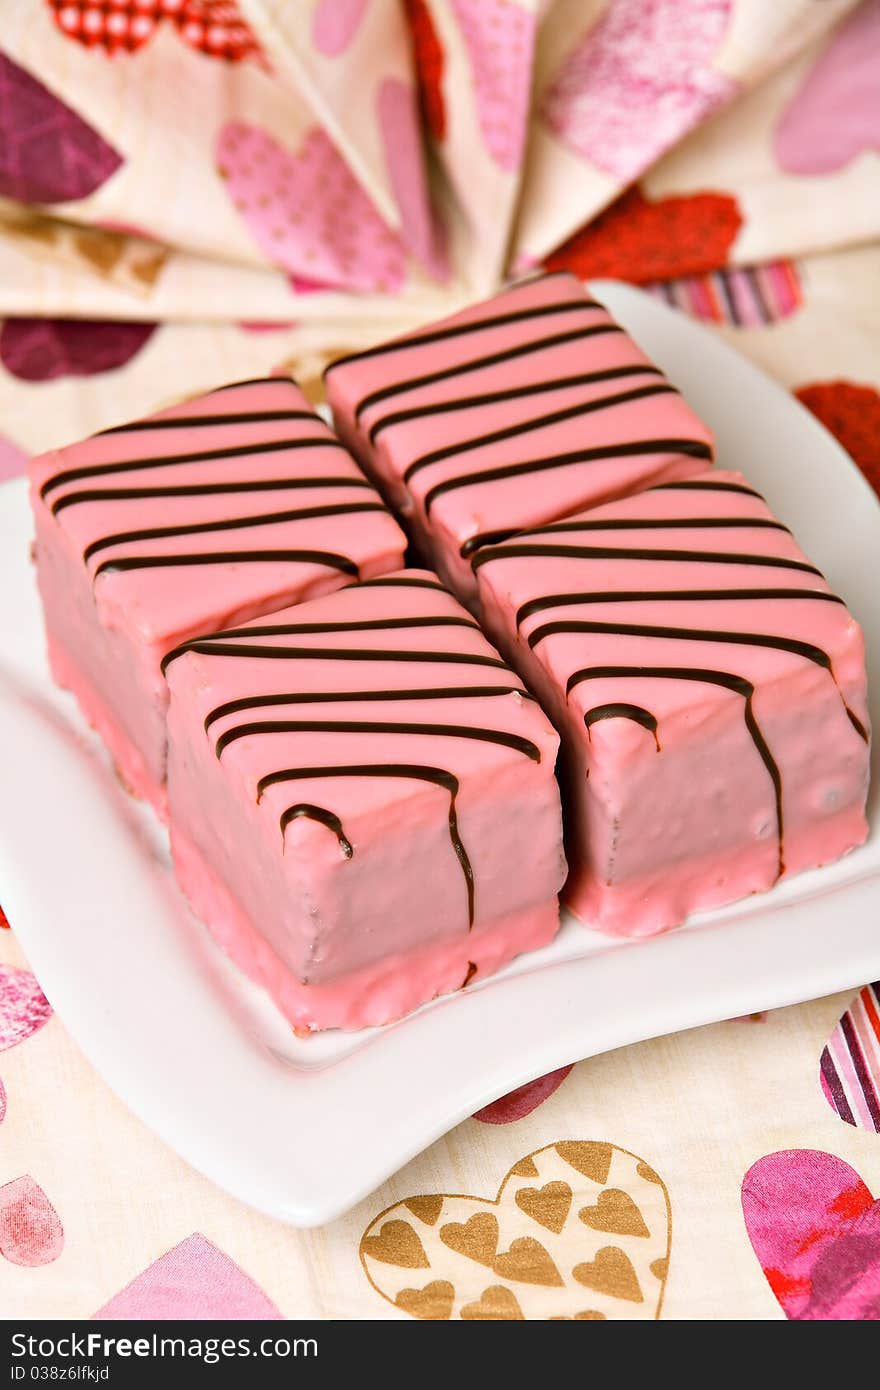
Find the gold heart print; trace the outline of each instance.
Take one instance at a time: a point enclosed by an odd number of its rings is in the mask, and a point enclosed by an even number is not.
[[[665,1184],[654,1169],[638,1156],[610,1142],[562,1140],[522,1157],[509,1169],[494,1199],[464,1194],[420,1193],[385,1209],[370,1222],[360,1241],[360,1256],[366,1276],[377,1292],[397,1309],[419,1320],[642,1320],[660,1317],[667,1276],[671,1236],[671,1209]]]

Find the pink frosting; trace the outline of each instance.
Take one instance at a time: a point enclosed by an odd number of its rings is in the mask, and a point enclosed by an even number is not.
[[[229,954],[265,987],[297,1028],[356,1027],[387,1021],[551,938],[558,924],[557,893],[564,877],[559,796],[554,770],[558,739],[543,713],[453,598],[425,571],[407,571],[373,584],[357,585],[187,650],[169,663],[169,810],[176,869],[185,893]],[[473,897],[470,913],[466,860],[471,866]]]
[[[89,719],[106,737],[127,786],[163,807],[166,687],[159,664],[166,651],[187,637],[264,613],[398,566],[405,546],[402,534],[345,450],[290,380],[275,378],[224,388],[119,431],[113,430],[32,460],[30,471],[37,536],[37,563],[55,677],[75,691]],[[154,534],[175,527],[177,535]]]
[[[487,627],[542,700],[563,735],[569,879],[564,895],[575,912],[600,929],[623,935],[645,935],[676,924],[688,915],[770,887],[779,877],[834,860],[864,839],[868,760],[868,718],[862,632],[842,603],[829,600],[827,583],[740,475],[719,471],[607,505],[485,551],[477,560],[482,607]],[[734,591],[731,598],[699,596],[717,590]],[[658,590],[667,595],[661,602],[643,596]],[[755,641],[730,641],[732,634],[746,634]],[[563,553],[538,553],[550,544]],[[772,767],[780,779],[778,804]]]
[[[521,530],[665,480],[689,476],[711,462],[711,434],[636,345],[571,275],[563,273],[533,280],[407,337],[333,364],[327,375],[327,393],[340,432],[403,514],[420,546],[447,582],[468,603],[477,595],[469,558],[482,535]],[[499,477],[496,470],[512,467],[518,471]],[[533,464],[558,458],[552,467]]]

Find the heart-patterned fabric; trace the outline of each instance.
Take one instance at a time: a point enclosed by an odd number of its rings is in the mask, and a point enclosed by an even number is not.
[[[360,1242],[361,1259],[369,1281],[385,1299],[416,1318],[432,1320],[577,1320],[652,1319],[660,1316],[668,1268],[671,1236],[671,1210],[666,1185],[650,1165],[623,1148],[600,1141],[560,1141],[521,1158],[507,1173],[494,1200],[462,1195],[428,1194],[408,1198],[385,1210],[369,1224]]]

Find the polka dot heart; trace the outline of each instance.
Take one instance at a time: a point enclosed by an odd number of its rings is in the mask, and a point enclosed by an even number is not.
[[[134,53],[152,38],[158,26],[169,23],[187,45],[206,56],[234,63],[254,58],[262,61],[262,53],[258,42],[233,0],[108,0],[46,0],[58,27],[64,35],[88,48],[100,49],[109,56]]]
[[[321,284],[354,290],[393,292],[404,283],[405,259],[400,243],[381,218],[323,129],[315,126],[307,132],[296,153],[291,152],[260,127],[234,121],[222,128],[216,146],[217,167],[237,210],[264,255],[287,272]]]

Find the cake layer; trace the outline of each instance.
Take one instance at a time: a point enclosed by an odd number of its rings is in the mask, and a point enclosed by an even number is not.
[[[477,591],[469,562],[483,544],[598,503],[705,469],[712,456],[712,435],[660,371],[573,276],[562,273],[527,281],[435,325],[333,363],[326,373],[327,393],[338,429],[406,520],[420,549],[465,602],[472,602]]]
[[[426,571],[407,571],[350,587],[316,601],[183,644],[165,662],[170,691],[168,792],[172,847],[180,880],[195,909],[230,955],[264,985],[297,1028],[353,1027],[383,1022],[496,967],[520,951],[548,941],[558,925],[557,893],[565,876],[559,791],[553,772],[559,739],[536,702],[451,595]]]
[[[563,778],[570,877],[564,895],[574,911],[601,930],[641,936],[677,924],[687,915],[768,888],[781,876],[832,861],[864,839],[868,769],[868,718],[862,630],[788,531],[740,474],[718,471],[650,490],[482,550],[475,559],[486,626],[541,700],[564,737]]]
[[[31,464],[31,493],[37,531],[36,560],[54,674],[75,692],[89,718],[107,738],[124,782],[162,810],[167,690],[159,667],[164,654],[189,636],[252,617],[400,566],[405,543],[402,533],[343,445],[317,416],[292,380],[271,378],[227,387],[145,419],[38,457]]]

